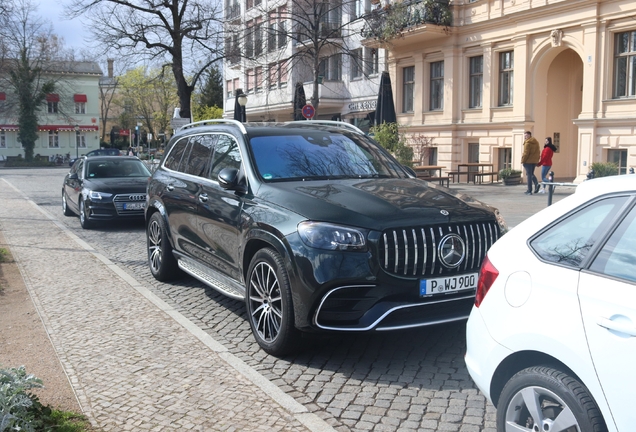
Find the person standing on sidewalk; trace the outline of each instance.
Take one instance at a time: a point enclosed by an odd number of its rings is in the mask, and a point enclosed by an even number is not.
[[[524,134],[524,142],[523,146],[524,148],[521,162],[524,168],[527,178],[527,188],[526,195],[532,195],[533,191],[532,188],[533,182],[535,187],[534,193],[538,193],[540,186],[534,172],[535,168],[540,160],[540,152],[541,154],[540,146],[536,138],[532,137],[531,132],[527,131]]]
[[[543,150],[542,151],[538,165],[541,166],[541,174],[542,182],[546,183],[549,181],[547,177],[552,165],[552,158],[554,153],[557,149],[552,143],[551,137],[546,137]],[[539,191],[539,193],[545,193],[545,184]]]

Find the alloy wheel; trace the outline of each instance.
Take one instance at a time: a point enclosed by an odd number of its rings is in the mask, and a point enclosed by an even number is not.
[[[162,229],[160,225],[157,220],[153,219],[150,223],[148,227],[148,239],[149,261],[153,273],[159,272],[161,268],[162,258],[162,249],[161,245],[162,241]]]
[[[283,319],[283,308],[279,282],[274,268],[266,262],[261,261],[256,265],[251,274],[249,284],[249,296],[251,316],[254,328],[262,340],[270,343],[276,340],[280,332]]]
[[[581,428],[571,408],[556,394],[550,390],[539,386],[530,386],[522,389],[517,392],[506,407],[505,432],[534,431],[569,432],[579,432]]]

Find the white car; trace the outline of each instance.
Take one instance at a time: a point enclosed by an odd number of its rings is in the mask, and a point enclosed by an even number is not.
[[[575,193],[529,218],[498,240],[488,252],[480,273],[475,304],[467,324],[467,351],[465,359],[469,373],[479,388],[497,408],[497,431],[569,432],[636,431],[636,412],[631,394],[636,388],[636,175],[624,175],[586,181],[578,186]]]

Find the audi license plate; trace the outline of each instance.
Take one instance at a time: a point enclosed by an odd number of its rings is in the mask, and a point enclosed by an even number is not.
[[[427,296],[439,294],[445,294],[462,291],[474,289],[477,287],[478,273],[470,273],[472,274],[467,274],[431,279],[420,280],[420,296]]]
[[[123,209],[126,210],[140,210],[145,209],[145,202],[134,202],[130,203],[124,203],[123,205]]]

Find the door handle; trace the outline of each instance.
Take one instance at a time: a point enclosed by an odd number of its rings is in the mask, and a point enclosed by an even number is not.
[[[174,190],[174,186],[171,184],[170,184],[166,186],[166,189],[171,192],[172,191]]]
[[[636,326],[633,325],[631,321],[627,322],[620,321],[608,319],[609,318],[599,317],[597,321],[598,325],[609,330],[628,335],[636,338]]]
[[[202,202],[207,202],[208,200],[208,195],[204,193],[199,195],[199,201]]]

